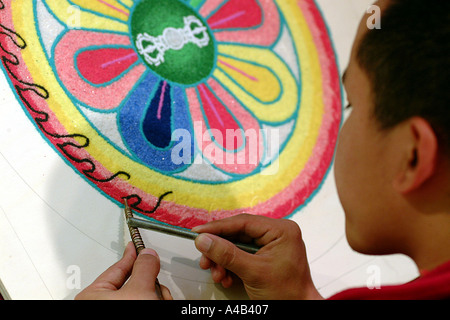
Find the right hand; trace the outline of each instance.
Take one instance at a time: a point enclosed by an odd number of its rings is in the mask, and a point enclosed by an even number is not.
[[[201,235],[196,238],[196,247],[203,255],[200,262],[200,267],[204,269],[211,269],[213,280],[227,288],[231,286],[233,281],[230,272],[238,276],[242,281],[249,297],[256,300],[270,300],[281,299],[285,300],[304,299],[322,299],[312,281],[306,255],[306,250],[302,238],[300,229],[296,223],[289,220],[275,219],[260,216],[246,215],[240,215],[233,217],[211,222],[192,229]],[[252,242],[262,248],[255,254],[250,254],[239,249],[229,241],[220,237],[243,242]]]

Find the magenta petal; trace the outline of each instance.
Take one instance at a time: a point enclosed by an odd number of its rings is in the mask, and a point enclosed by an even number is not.
[[[240,0],[231,0],[227,2],[208,18],[208,23],[210,27],[214,32],[214,36],[217,42],[234,43],[241,43],[247,45],[272,46],[277,40],[280,34],[281,22],[281,18],[274,0]],[[212,8],[208,7],[204,11],[210,10]],[[212,5],[217,3],[210,3]]]
[[[262,16],[263,18],[262,10],[257,1],[253,0],[248,0],[244,1],[240,0],[230,0],[225,4],[214,14],[208,19],[209,26],[213,29],[224,29],[247,28],[255,27],[262,23]]]
[[[133,64],[137,61],[138,57],[134,50],[130,48],[101,48],[97,49],[87,50],[78,54],[76,61],[78,69],[83,77],[90,82],[96,85],[107,83],[116,78],[125,71]]]
[[[234,132],[241,129],[235,118],[231,115],[225,106],[209,89],[206,85],[202,84],[198,86],[198,87],[203,107],[210,129],[213,129],[222,134],[220,140],[215,137],[218,144],[222,144],[223,148],[230,150],[236,150],[240,148],[244,142],[241,136],[234,138],[233,141],[228,141],[228,145],[223,138],[227,136],[227,130]]]

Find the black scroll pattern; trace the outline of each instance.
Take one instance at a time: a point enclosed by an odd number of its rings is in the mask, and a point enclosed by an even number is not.
[[[89,147],[90,143],[90,139],[85,135],[77,133],[69,134],[61,134],[48,130],[46,126],[50,119],[50,114],[42,110],[38,110],[30,101],[31,95],[35,94],[41,99],[47,100],[50,96],[49,92],[43,85],[31,82],[24,81],[14,72],[14,68],[20,68],[20,60],[14,52],[7,49],[2,42],[10,41],[18,52],[27,49],[27,42],[20,34],[4,25],[0,20],[0,51],[2,63],[8,74],[14,81],[13,85],[19,97],[40,130],[49,138],[60,140],[55,145],[69,161],[79,164],[85,164],[87,168],[81,170],[81,173],[96,184],[107,183],[119,178],[127,180],[131,180],[131,175],[125,171],[119,171],[108,177],[98,177],[96,164],[92,159],[87,157],[83,158],[76,157],[70,151],[71,148],[80,149],[85,149]],[[163,199],[173,192],[168,192],[160,196],[154,209],[149,211],[141,208],[142,199],[138,194],[133,194],[123,197],[130,200],[130,207],[145,214],[152,214],[158,209]],[[0,0],[0,12],[6,8],[3,0]],[[2,41],[2,37],[6,37],[6,41]]]

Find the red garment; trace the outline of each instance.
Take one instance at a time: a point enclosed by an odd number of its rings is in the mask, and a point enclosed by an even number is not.
[[[392,286],[385,286],[378,289],[358,288],[347,290],[333,296],[328,300],[450,300],[450,261],[426,273],[411,282],[402,285]]]

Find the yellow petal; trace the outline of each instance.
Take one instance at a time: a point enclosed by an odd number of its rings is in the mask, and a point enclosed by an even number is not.
[[[128,32],[128,26],[127,22],[129,17],[128,9],[114,0],[73,0],[73,4],[66,0],[48,0],[46,3],[53,14],[70,28],[80,28],[122,32]]]
[[[125,6],[130,7],[132,7],[134,3],[134,1],[132,0],[123,0],[121,1]]]
[[[115,0],[72,0],[73,4],[85,9],[110,17],[124,21],[128,21],[129,14],[129,10],[117,1]]]
[[[246,61],[238,60],[234,58],[223,56],[219,56],[218,61],[218,67],[230,77],[247,90],[249,94],[255,97],[264,103],[268,103],[272,102],[278,98],[281,92],[281,88],[279,80],[273,72],[266,67]]]
[[[275,122],[280,122],[289,119],[297,109],[299,102],[299,89],[294,77],[284,62],[278,56],[268,49],[241,46],[237,45],[219,45],[218,48],[219,53],[217,67],[214,73],[214,77],[219,81],[245,105],[260,121]]]

